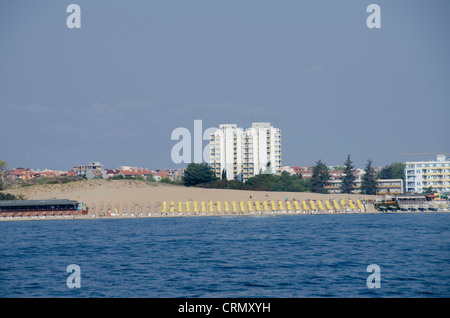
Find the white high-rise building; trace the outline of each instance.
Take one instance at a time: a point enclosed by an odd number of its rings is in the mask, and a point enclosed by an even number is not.
[[[210,165],[215,172],[217,177],[221,178],[224,171],[228,180],[236,179],[245,182],[250,178],[260,173],[268,173],[277,174],[281,173],[281,132],[279,128],[275,128],[266,122],[259,122],[257,123],[252,123],[252,127],[247,129],[238,128],[236,124],[221,124],[217,130],[210,134]]]
[[[436,161],[428,161],[406,162],[405,165],[405,193],[421,193],[426,189],[430,187],[435,192],[443,193],[450,192],[450,160],[443,155],[438,155]]]

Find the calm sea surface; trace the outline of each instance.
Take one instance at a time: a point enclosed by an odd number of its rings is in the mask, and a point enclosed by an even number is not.
[[[0,222],[0,297],[267,297],[450,297],[450,213],[418,213],[414,214],[320,215],[306,215],[168,218],[136,219]],[[70,274],[66,271],[69,264],[80,265],[81,288],[68,289],[66,281]],[[380,288],[370,289],[365,285],[369,274],[366,267],[376,263],[380,268]]]

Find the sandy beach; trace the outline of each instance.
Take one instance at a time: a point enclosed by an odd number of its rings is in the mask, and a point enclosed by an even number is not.
[[[13,194],[21,194],[27,199],[68,199],[82,202],[97,214],[101,211],[105,212],[110,210],[118,216],[123,216],[124,207],[127,207],[127,216],[137,213],[139,208],[144,216],[150,209],[154,217],[155,207],[166,201],[168,205],[173,201],[176,208],[177,202],[182,202],[185,210],[184,204],[187,200],[191,202],[198,201],[199,207],[201,201],[209,202],[240,201],[276,201],[295,200],[299,201],[308,200],[350,199],[354,201],[361,198],[368,200],[374,200],[375,196],[364,195],[320,194],[305,192],[284,192],[208,189],[193,187],[187,187],[153,182],[155,183],[132,180],[85,180],[63,184],[45,185],[36,185],[4,191]]]
[[[191,199],[194,201],[230,201],[234,200],[239,201],[246,201],[250,199],[261,200],[284,200],[287,198],[290,200],[321,200],[349,198],[355,200],[359,198],[363,198],[369,200],[374,200],[375,196],[355,194],[319,194],[307,192],[281,192],[213,189],[206,189],[194,187],[188,187],[159,183],[144,182],[133,180],[100,180],[98,179],[73,182],[64,184],[46,185],[38,185],[6,190],[7,193],[24,195],[25,199],[68,199],[81,201],[90,206],[104,202],[131,202],[152,203],[166,201],[187,201]]]

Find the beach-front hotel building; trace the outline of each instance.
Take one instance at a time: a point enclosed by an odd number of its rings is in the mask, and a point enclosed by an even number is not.
[[[405,173],[406,193],[421,193],[425,190],[431,187],[432,192],[445,193],[450,192],[450,159],[444,155],[437,155],[437,159],[433,161],[423,161],[405,162]]]
[[[221,124],[218,129],[210,134],[210,165],[218,178],[222,178],[223,172],[228,180],[236,179],[245,182],[251,177],[261,173],[281,174],[281,130],[272,126],[267,122],[254,122],[251,128],[246,129],[238,128],[236,124]]]

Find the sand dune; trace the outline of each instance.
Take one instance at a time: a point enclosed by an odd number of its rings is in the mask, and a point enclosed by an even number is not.
[[[65,184],[43,185],[37,185],[4,191],[13,194],[20,194],[24,195],[26,199],[62,199],[64,198],[83,202],[89,206],[110,203],[113,205],[116,203],[139,203],[146,204],[150,202],[153,205],[158,202],[167,201],[187,201],[191,199],[194,201],[214,201],[249,200],[251,195],[253,200],[283,200],[287,199],[305,200],[309,199],[314,200],[320,200],[350,198],[354,200],[358,198],[374,199],[375,196],[340,194],[320,194],[305,192],[281,192],[259,191],[230,190],[220,189],[208,189],[170,185],[154,182],[154,183],[131,180],[85,180]]]

